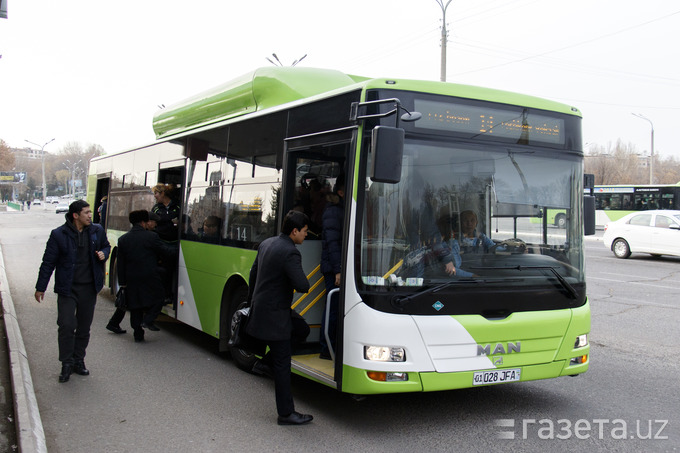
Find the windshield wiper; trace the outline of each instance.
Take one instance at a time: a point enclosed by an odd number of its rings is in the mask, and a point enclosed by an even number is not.
[[[416,298],[426,294],[435,293],[447,287],[455,284],[470,283],[482,283],[484,280],[468,279],[460,280],[454,280],[446,282],[430,288],[425,289],[425,290],[402,297],[398,297],[393,299],[393,304],[399,308],[403,308],[408,302]]]
[[[556,278],[562,286],[568,293],[572,299],[578,299],[578,293],[575,289],[554,267],[550,266],[528,266],[516,265],[518,266],[502,267],[504,266],[492,267],[476,267],[470,269],[481,269],[504,270],[519,270],[519,271],[531,269],[547,270],[551,271]]]

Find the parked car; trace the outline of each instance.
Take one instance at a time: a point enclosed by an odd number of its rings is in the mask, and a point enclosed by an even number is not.
[[[60,213],[68,212],[69,208],[69,204],[62,201],[56,206],[55,211],[57,214]]]
[[[32,201],[32,205],[42,205],[42,200],[37,198]]]
[[[680,256],[680,210],[650,210],[635,212],[627,215],[616,221],[606,224],[603,239],[604,245],[612,251],[616,257],[624,259],[629,257],[633,253],[648,253],[654,256],[669,255]]]

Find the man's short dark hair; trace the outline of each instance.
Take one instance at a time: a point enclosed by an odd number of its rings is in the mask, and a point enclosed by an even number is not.
[[[294,229],[302,230],[304,227],[309,225],[310,221],[308,216],[302,212],[298,211],[290,210],[284,218],[282,228],[282,232],[287,235],[290,235]]]
[[[138,224],[142,222],[148,222],[149,220],[149,212],[145,210],[137,210],[129,213],[129,222],[134,225]]]
[[[338,190],[345,190],[345,175],[344,173],[340,173],[336,179],[333,191],[337,194]]]
[[[69,209],[66,215],[66,219],[71,222],[73,222],[73,214],[77,214],[79,215],[81,211],[85,208],[91,206],[84,200],[76,200],[69,205]]]

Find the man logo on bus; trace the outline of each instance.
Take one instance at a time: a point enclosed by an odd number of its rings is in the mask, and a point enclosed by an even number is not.
[[[492,354],[491,349],[491,345],[479,345],[478,343],[477,354],[478,356],[487,355],[485,356],[492,355],[503,354],[516,352],[519,353],[521,346],[521,342],[512,343],[508,341],[507,348],[502,344],[498,343],[496,344]]]

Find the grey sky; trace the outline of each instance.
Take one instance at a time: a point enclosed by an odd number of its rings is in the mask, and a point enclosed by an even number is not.
[[[227,81],[258,67],[270,65],[265,59],[275,51],[285,66],[307,54],[301,65],[334,69],[353,74],[439,80],[441,10],[434,0],[346,0],[338,3],[319,0],[211,1],[147,0],[140,2],[17,0],[9,2],[9,19],[0,19],[0,135],[10,146],[23,147],[26,139],[40,144],[56,138],[46,149],[53,153],[70,141],[101,144],[108,153],[153,141],[151,119],[159,104],[167,105]],[[584,142],[604,146],[619,139],[633,144],[639,152],[650,151],[650,124],[630,114],[635,111],[653,120],[657,154],[680,156],[680,145],[671,137],[680,121],[680,67],[677,46],[680,23],[680,4],[672,0],[653,0],[643,3],[624,0],[453,0],[447,12],[449,31],[447,81],[507,90],[548,98],[578,107],[584,114]]]

